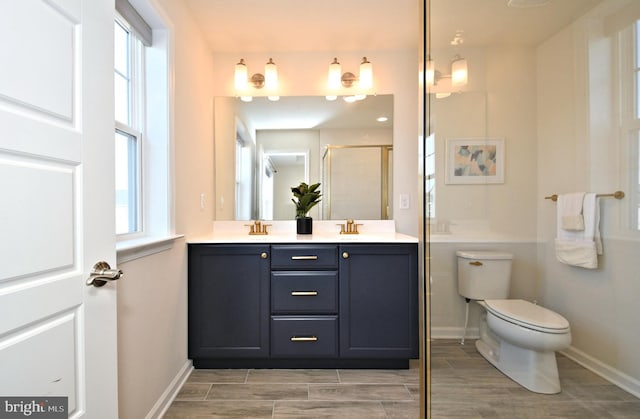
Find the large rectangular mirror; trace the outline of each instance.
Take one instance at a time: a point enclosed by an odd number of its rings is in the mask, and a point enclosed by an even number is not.
[[[391,219],[393,215],[392,204],[393,95],[377,95],[349,103],[341,98],[331,101],[319,96],[282,97],[276,102],[262,97],[246,103],[237,98],[221,97],[215,99],[214,108],[215,115],[216,191],[216,220],[289,220],[296,217],[290,188],[302,182],[313,183],[320,182],[323,195],[322,205],[315,207],[309,215],[316,219]]]

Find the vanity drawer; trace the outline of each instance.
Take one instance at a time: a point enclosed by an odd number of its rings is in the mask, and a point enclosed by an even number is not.
[[[337,269],[338,265],[338,250],[337,245],[271,245],[271,266],[272,270],[306,270]]]
[[[336,357],[338,353],[338,325],[337,316],[271,316],[271,357]]]
[[[271,273],[271,310],[273,314],[283,313],[300,314],[304,313],[308,314],[337,313],[338,309],[338,271],[309,271],[305,272],[293,271],[276,271]]]

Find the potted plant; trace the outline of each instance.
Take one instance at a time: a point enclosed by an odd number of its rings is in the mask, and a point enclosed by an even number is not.
[[[297,234],[312,234],[312,218],[307,215],[312,208],[320,202],[321,192],[318,190],[320,183],[309,185],[302,181],[299,186],[290,188],[295,198],[291,200],[295,204],[296,210],[296,220]]]

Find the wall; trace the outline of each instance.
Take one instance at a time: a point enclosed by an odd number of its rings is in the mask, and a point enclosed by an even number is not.
[[[488,135],[505,137],[507,163],[504,185],[470,186],[437,184],[437,216],[451,222],[451,234],[430,235],[432,298],[431,324],[434,337],[459,337],[464,323],[464,301],[457,293],[455,251],[459,249],[484,249],[507,250],[515,254],[510,298],[537,299],[544,305],[565,316],[571,324],[573,340],[567,354],[626,389],[640,396],[640,360],[636,352],[640,341],[635,323],[640,316],[640,306],[634,298],[640,295],[640,279],[635,260],[640,251],[640,238],[625,230],[629,200],[602,199],[601,227],[605,249],[597,270],[589,270],[563,265],[556,260],[554,250],[556,204],[543,198],[551,194],[583,190],[609,193],[624,188],[630,177],[625,159],[628,155],[614,123],[616,116],[612,60],[614,45],[603,34],[603,16],[609,7],[629,3],[624,1],[605,1],[601,6],[534,49],[497,48],[487,49],[484,59],[476,50],[463,53],[470,58],[470,79],[474,74],[474,64],[485,83],[475,80],[469,92],[432,102],[433,129],[436,134],[437,176],[444,180],[444,146],[446,138]],[[470,314],[470,335],[476,332],[479,309],[472,304]]]
[[[407,194],[410,198],[410,209],[395,210],[396,229],[401,233],[419,236],[418,224],[420,213],[419,203],[421,199],[421,178],[418,171],[419,156],[418,151],[419,138],[418,133],[419,120],[418,103],[418,79],[416,72],[418,65],[417,50],[393,50],[391,51],[315,51],[291,53],[285,52],[273,54],[273,58],[278,66],[280,96],[288,96],[325,95],[328,67],[333,57],[339,57],[343,71],[357,71],[362,56],[366,56],[372,62],[374,70],[374,92],[378,94],[394,94],[394,126],[393,130],[394,148],[394,174],[393,189],[395,207],[397,208],[400,194]],[[214,64],[213,76],[215,87],[214,96],[234,96],[233,83],[233,65],[238,62],[240,55],[247,62],[250,74],[258,63],[264,63],[270,57],[266,54],[239,52],[213,54]]]
[[[452,231],[464,235],[476,232],[530,239],[535,237],[536,204],[537,200],[536,189],[535,64],[535,54],[533,48],[494,47],[490,48],[469,48],[462,53],[469,60],[469,87],[464,91],[442,99],[430,98],[432,115],[431,130],[435,135],[437,160],[436,165],[436,222],[445,221],[451,225]],[[447,169],[446,156],[446,144],[448,139],[469,139],[496,138],[504,140],[505,161],[505,175],[503,184],[475,185],[445,184],[445,174]]]
[[[620,133],[610,126],[615,114],[615,96],[607,92],[606,86],[613,86],[610,56],[612,43],[601,35],[601,14],[606,10],[601,7],[586,18],[565,29],[539,47],[537,56],[538,90],[538,171],[539,197],[554,193],[578,191],[612,192],[623,187],[629,174],[618,172],[628,152],[617,152],[622,140]],[[629,205],[629,198],[619,201],[608,198],[601,201],[601,230],[604,240],[604,253],[599,259],[599,269],[589,270],[567,266],[556,261],[554,253],[555,221],[555,204],[549,201],[538,201],[538,215],[539,255],[541,299],[544,304],[565,316],[571,324],[573,341],[568,353],[574,358],[640,396],[640,359],[637,355],[640,338],[636,324],[640,311],[636,298],[640,293],[640,276],[637,266],[637,256],[640,252],[640,237],[630,236],[625,226],[625,206]],[[594,98],[600,115],[589,114],[594,110]],[[557,69],[576,69],[575,73]]]
[[[187,281],[186,246],[184,238],[174,242],[170,250],[124,263],[119,266],[126,275],[118,284],[119,418],[134,419],[157,416],[191,367],[187,356]],[[211,231],[213,186],[212,97],[212,60],[207,48],[190,17],[179,2],[168,0],[151,0],[134,4],[141,11],[153,4],[171,32],[172,104],[171,130],[174,155],[172,185],[176,232],[184,234],[186,238]],[[205,193],[205,209],[200,208],[200,193]]]
[[[536,212],[539,195],[537,191],[536,116],[535,49],[527,47],[487,47],[483,48],[468,48],[460,52],[469,61],[469,83],[465,91],[440,99],[431,96],[431,130],[435,134],[436,160],[436,218],[432,220],[433,231],[445,225],[449,232],[445,234],[432,233],[430,237],[431,317],[432,337],[461,337],[465,321],[465,300],[457,293],[457,264],[455,254],[457,250],[479,249],[508,251],[514,254],[510,297],[533,300],[539,298],[536,233]],[[446,140],[461,138],[504,138],[505,162],[504,184],[474,185],[445,184],[446,159]],[[476,336],[480,309],[474,302],[470,306],[468,338]]]

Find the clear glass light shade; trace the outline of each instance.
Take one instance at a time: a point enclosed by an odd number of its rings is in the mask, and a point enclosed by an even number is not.
[[[465,59],[457,57],[451,64],[451,81],[452,87],[460,87],[466,85],[468,80],[467,62]]]
[[[328,88],[331,90],[336,90],[340,89],[341,85],[341,79],[342,73],[340,64],[337,60],[337,58],[334,58],[334,61],[330,64],[329,68],[328,79]]]
[[[265,68],[265,88],[272,91],[278,89],[278,79],[277,66],[270,57],[270,60],[266,63]]]
[[[360,84],[360,89],[365,90],[371,89],[373,86],[373,75],[372,64],[368,61],[366,57],[363,57],[362,63],[360,65],[360,72],[359,76]]]
[[[435,63],[432,59],[427,61],[426,72],[426,82],[428,86],[433,86],[435,82]]]
[[[235,89],[238,91],[246,91],[248,84],[248,74],[247,67],[245,64],[243,59],[241,59],[240,62],[235,65],[234,81]]]

